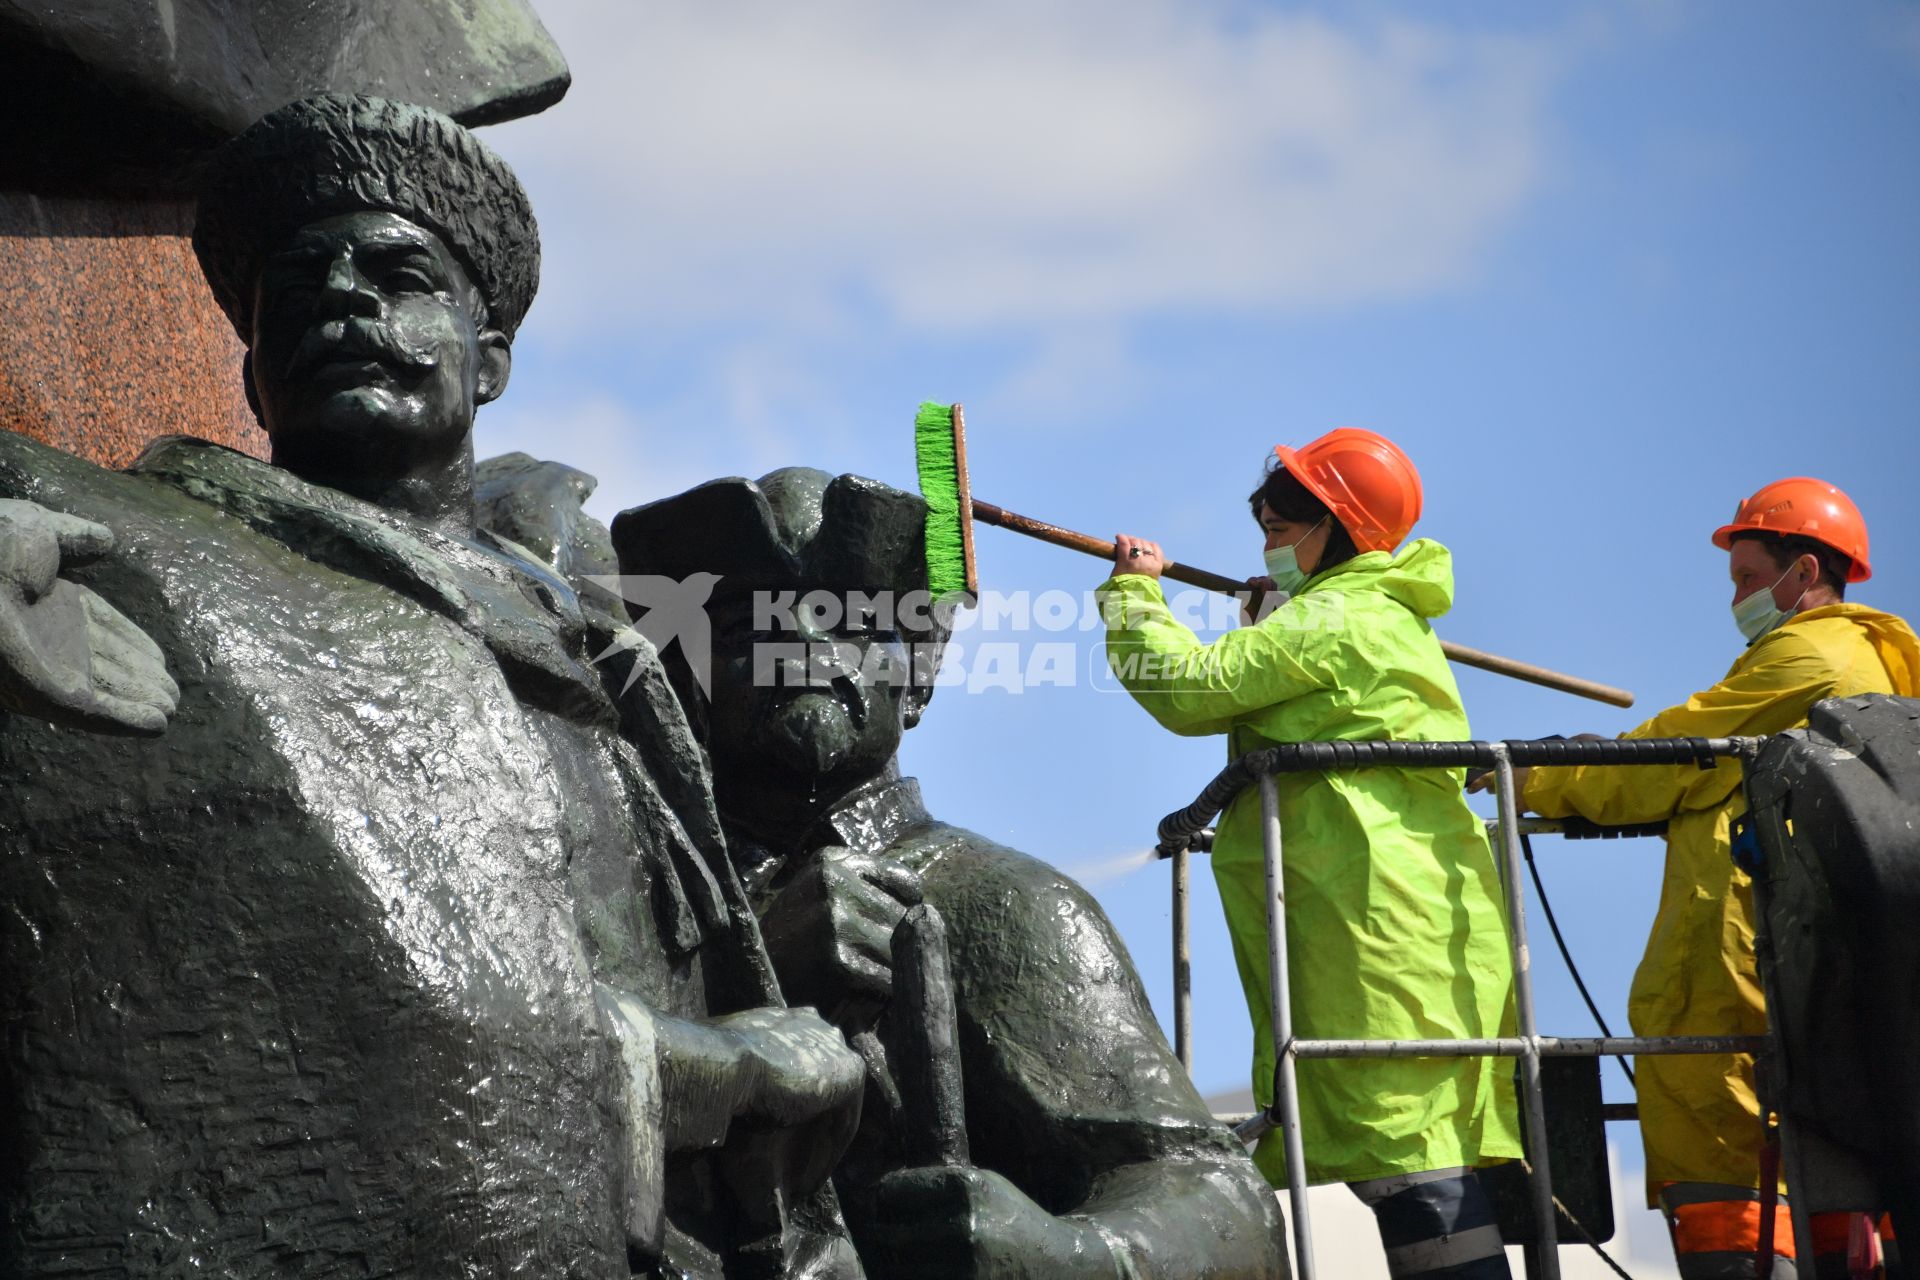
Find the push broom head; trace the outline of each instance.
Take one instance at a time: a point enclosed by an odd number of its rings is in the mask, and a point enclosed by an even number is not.
[[[928,507],[925,534],[929,592],[935,602],[963,596],[970,601],[978,592],[972,533],[972,503],[967,471],[962,406],[925,402],[920,405],[915,422],[915,445],[919,487]]]

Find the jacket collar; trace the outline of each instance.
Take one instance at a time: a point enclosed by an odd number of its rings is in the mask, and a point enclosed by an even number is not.
[[[885,774],[860,785],[813,822],[797,846],[802,854],[810,854],[826,846],[839,845],[864,853],[882,853],[911,832],[933,822],[924,804],[917,779],[900,777],[890,770]],[[794,859],[775,850],[738,824],[724,820],[728,851],[751,899],[762,908],[784,882]]]
[[[932,821],[923,803],[917,779],[889,774],[862,784],[832,808],[810,831],[809,847],[833,842],[861,852],[880,852],[892,846],[909,831]]]

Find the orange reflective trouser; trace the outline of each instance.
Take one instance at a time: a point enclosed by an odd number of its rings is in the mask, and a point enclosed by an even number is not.
[[[1672,1182],[1661,1189],[1660,1200],[1669,1225],[1682,1280],[1751,1280],[1760,1240],[1764,1209],[1759,1191],[1725,1184]],[[1885,1276],[1897,1257],[1890,1221],[1861,1213],[1833,1212],[1812,1215],[1812,1244],[1819,1280],[1844,1280]],[[1796,1251],[1788,1204],[1782,1196],[1775,1207],[1774,1258],[1771,1280],[1793,1280]]]
[[[1753,1280],[1755,1257],[1760,1244],[1764,1208],[1759,1190],[1718,1183],[1669,1183],[1661,1188],[1660,1201],[1670,1229],[1681,1280]],[[1770,1280],[1793,1280],[1795,1251],[1789,1208],[1783,1197],[1774,1207],[1773,1264]]]

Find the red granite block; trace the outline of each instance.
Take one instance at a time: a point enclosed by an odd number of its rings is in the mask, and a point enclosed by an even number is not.
[[[122,198],[56,198],[0,191],[0,428],[15,430],[109,466],[127,466],[155,435],[193,434],[265,457],[268,445],[243,397],[240,373],[243,348],[206,287],[189,243],[193,206],[187,201]]]

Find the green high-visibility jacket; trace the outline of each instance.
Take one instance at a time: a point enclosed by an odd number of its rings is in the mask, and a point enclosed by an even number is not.
[[[1464,801],[1461,770],[1371,768],[1278,778],[1294,1031],[1301,1038],[1463,1038],[1512,1034],[1511,965],[1502,889],[1481,822]],[[1156,578],[1118,574],[1101,587],[1110,669],[1156,720],[1178,734],[1226,734],[1232,758],[1277,742],[1309,740],[1452,740],[1470,737],[1457,687],[1429,622],[1452,605],[1451,556],[1439,543],[1417,539],[1396,553],[1366,552],[1311,578],[1297,595],[1259,621],[1204,644],[1171,614]],[[1356,1181],[1519,1156],[1521,1149],[1510,1059],[1303,1060],[1298,1072],[1307,1171],[1311,1181]],[[1258,792],[1250,787],[1221,816],[1212,860],[1255,1033],[1252,1091],[1263,1106],[1272,1099],[1273,1067],[1264,860]],[[1274,1185],[1284,1182],[1284,1158],[1277,1132],[1256,1149],[1255,1159]]]

